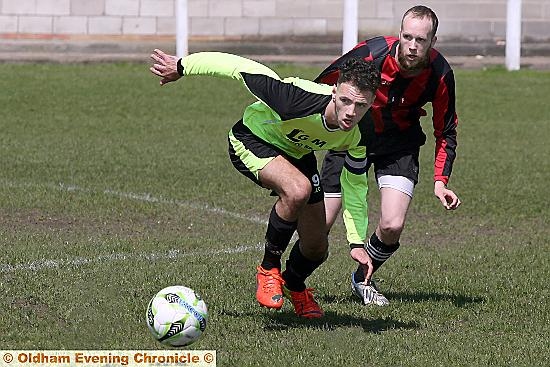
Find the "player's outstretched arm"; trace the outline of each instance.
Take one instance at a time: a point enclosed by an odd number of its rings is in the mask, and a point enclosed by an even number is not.
[[[156,48],[150,56],[154,62],[150,69],[151,72],[161,78],[161,85],[175,81],[184,76],[207,76],[237,80],[245,84],[250,91],[254,94],[250,82],[250,78],[246,79],[245,76],[253,75],[253,79],[258,77],[263,80],[267,77],[275,80],[280,81],[279,77],[275,72],[264,65],[252,60],[236,55],[220,52],[199,52],[188,55],[182,58],[167,54]]]
[[[462,203],[458,197],[452,190],[448,189],[442,181],[435,181],[434,186],[434,192],[435,196],[439,199],[444,207],[448,210],[453,210],[457,208]]]
[[[150,67],[150,71],[161,78],[160,83],[161,86],[170,82],[177,81],[181,76],[178,72],[177,66],[178,58],[176,56],[167,54],[161,50],[155,49],[150,57],[154,62],[152,66]]]

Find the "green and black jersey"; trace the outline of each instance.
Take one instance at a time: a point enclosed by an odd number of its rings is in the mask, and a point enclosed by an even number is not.
[[[363,243],[366,237],[368,220],[367,213],[366,147],[364,141],[364,133],[359,125],[348,131],[328,128],[324,116],[324,112],[332,97],[332,86],[317,83],[293,77],[282,79],[272,70],[262,64],[239,56],[217,52],[202,52],[189,55],[180,60],[184,76],[203,75],[234,79],[240,81],[258,101],[245,108],[243,122],[254,135],[285,152],[289,156],[299,159],[312,151],[331,150],[348,152],[346,163],[341,175],[342,195],[342,203],[348,241],[352,243]]]

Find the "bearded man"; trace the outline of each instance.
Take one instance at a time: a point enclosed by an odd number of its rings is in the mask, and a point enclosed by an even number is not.
[[[447,187],[455,157],[457,117],[455,109],[455,84],[453,71],[445,58],[433,47],[437,39],[436,34],[438,23],[437,15],[429,8],[424,6],[414,6],[405,13],[402,19],[399,37],[379,36],[360,43],[352,50],[335,61],[318,76],[316,81],[331,84],[337,80],[339,66],[349,58],[358,57],[374,61],[381,73],[381,83],[370,111],[365,115],[361,122],[367,126],[366,140],[368,167],[373,166],[380,192],[381,204],[379,221],[366,246],[352,246],[350,254],[359,264],[357,270],[351,274],[351,290],[364,304],[387,305],[388,301],[371,280],[372,273],[376,271],[393,255],[400,245],[399,240],[404,227],[407,213],[419,175],[419,149],[427,141],[420,124],[420,118],[427,115],[423,107],[428,103],[432,104],[432,119],[435,139],[434,182],[434,194],[446,210],[454,210],[461,204],[458,196]],[[321,175],[324,192],[328,231],[332,226],[341,207],[341,189],[338,181],[346,157],[342,152],[328,152],[324,161]],[[344,218],[348,215],[344,207]]]

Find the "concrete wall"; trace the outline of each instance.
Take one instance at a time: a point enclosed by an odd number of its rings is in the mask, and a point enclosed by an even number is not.
[[[175,0],[0,0],[0,38],[94,38],[108,36],[147,38],[164,37],[173,37],[175,32]],[[243,38],[316,36],[329,37],[341,37],[344,0],[188,0],[189,28],[191,38],[236,39]],[[440,20],[438,35],[442,40],[497,40],[505,38],[505,28],[507,0],[427,0],[421,3],[429,6],[437,13]],[[404,11],[419,2],[396,0],[359,0],[359,18],[360,35],[395,34],[398,30],[401,17]],[[523,0],[522,34],[524,40],[550,40],[550,0]]]

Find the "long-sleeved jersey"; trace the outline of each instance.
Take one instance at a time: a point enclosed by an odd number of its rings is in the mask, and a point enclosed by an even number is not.
[[[423,108],[428,102],[432,102],[434,135],[436,140],[434,167],[434,179],[448,183],[456,153],[456,128],[458,120],[455,108],[455,84],[453,71],[443,56],[436,49],[431,49],[429,64],[420,74],[413,77],[404,77],[400,74],[399,67],[395,58],[399,41],[394,37],[376,37],[359,43],[355,48],[335,61],[317,77],[316,81],[331,84],[336,82],[338,75],[338,67],[350,57],[358,57],[374,61],[381,72],[382,79],[373,106],[363,119],[367,126],[366,133],[367,155],[380,155],[417,148],[425,143],[426,137],[421,128],[420,118],[427,113]]]
[[[332,87],[297,78],[287,78],[283,80],[273,71],[267,67],[254,61],[234,55],[217,52],[203,52],[190,55],[181,59],[184,77],[195,75],[208,75],[217,77],[234,79],[241,82],[258,101],[246,107],[243,117],[243,123],[260,139],[280,149],[288,155],[298,159],[313,151],[326,150],[347,151],[346,164],[341,174],[342,202],[348,241],[352,243],[363,243],[366,237],[368,220],[366,198],[367,193],[365,133],[359,124],[349,131],[330,128],[326,123],[324,116],[325,110],[331,99]]]

